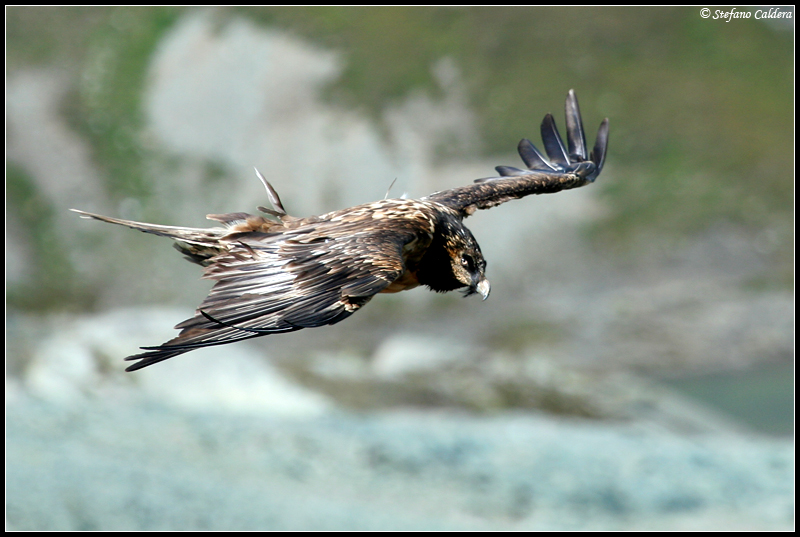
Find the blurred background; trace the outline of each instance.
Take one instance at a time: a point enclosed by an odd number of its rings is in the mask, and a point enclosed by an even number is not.
[[[750,18],[702,18],[699,8],[8,8],[6,12],[6,517],[11,529],[788,529],[794,526],[794,9],[735,8]],[[163,239],[77,217],[70,208],[167,225],[210,226],[205,214],[250,211],[268,201],[252,169],[255,165],[277,189],[289,213],[305,217],[383,198],[393,180],[390,196],[419,197],[494,174],[494,165],[521,165],[514,148],[523,136],[540,146],[539,123],[552,112],[563,133],[563,100],[571,87],[577,93],[590,146],[602,118],[610,118],[609,154],[601,178],[588,188],[511,202],[466,220],[485,253],[493,293],[488,301],[420,290],[377,297],[359,314],[338,325],[196,351],[134,374],[124,373],[122,358],[175,336],[171,327],[190,316],[212,286]]]

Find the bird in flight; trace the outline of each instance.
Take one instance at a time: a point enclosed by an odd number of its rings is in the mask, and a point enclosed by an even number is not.
[[[207,215],[208,219],[220,222],[224,227],[194,228],[149,224],[113,218],[71,209],[83,216],[174,239],[176,248],[190,261],[205,267],[203,277],[217,281],[200,306],[193,317],[176,325],[180,335],[156,347],[141,347],[145,352],[125,358],[134,362],[125,371],[134,371],[201,347],[225,344],[261,336],[338,323],[356,312],[378,293],[393,293],[424,285],[439,293],[463,288],[466,296],[479,293],[486,300],[491,287],[485,275],[486,263],[478,244],[462,221],[477,210],[491,208],[514,199],[580,187],[595,181],[604,164],[608,139],[608,119],[601,123],[593,151],[588,151],[577,99],[571,89],[566,100],[567,147],[562,141],[552,115],[547,114],[540,126],[546,157],[527,139],[521,140],[517,149],[527,169],[497,166],[498,177],[475,180],[472,184],[438,192],[419,199],[386,199],[311,217],[288,216],[276,191],[256,169],[274,208],[257,207],[262,215],[239,213]]]

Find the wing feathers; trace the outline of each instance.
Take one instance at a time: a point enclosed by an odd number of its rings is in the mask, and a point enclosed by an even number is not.
[[[596,170],[592,179],[593,181],[603,168],[608,147],[609,124],[607,118],[602,122],[598,131],[596,142],[592,154],[592,162],[594,162],[596,166]]]
[[[515,176],[528,175],[529,171],[521,169],[514,167],[502,165],[500,166],[496,166],[495,169],[501,176]]]
[[[255,234],[257,240],[245,237],[229,245],[230,251],[216,256],[203,275],[217,282],[194,316],[175,327],[181,330],[179,336],[158,347],[143,348],[147,352],[127,358],[138,361],[127,369],[131,371],[200,347],[223,344],[267,334],[285,332],[336,323],[351,315],[399,276],[403,272],[402,247],[414,236],[406,230],[379,230],[379,235],[358,233],[340,229],[338,237],[330,237],[313,225],[304,230],[273,235]],[[353,222],[351,227],[359,229],[358,222]]]
[[[565,105],[565,111],[567,131],[567,138],[569,154],[571,160],[583,161],[588,160],[588,156],[584,130],[577,99],[573,90],[570,90]]]
[[[528,169],[549,169],[555,171],[557,168],[551,165],[531,142],[527,139],[522,139],[518,145],[518,152]]]
[[[560,136],[554,119],[551,114],[547,114],[544,119],[541,125],[541,134],[546,152],[551,162],[557,165],[559,171],[567,168],[569,164],[569,156]]]
[[[608,143],[608,118],[601,123],[594,148],[589,158],[579,106],[574,91],[570,90],[567,96],[565,108],[567,131],[567,147],[563,143],[552,115],[546,114],[541,126],[541,134],[548,159],[527,139],[520,140],[518,151],[528,170],[523,170],[508,166],[499,166],[495,168],[501,177],[478,179],[474,184],[435,193],[423,199],[443,204],[455,210],[464,218],[478,209],[487,209],[511,200],[534,194],[552,193],[585,185],[594,181],[604,166]]]

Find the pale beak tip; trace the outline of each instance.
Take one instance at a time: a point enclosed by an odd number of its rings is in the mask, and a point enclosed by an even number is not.
[[[490,283],[487,279],[484,279],[479,282],[477,286],[477,290],[481,295],[483,300],[487,299],[490,293],[491,288]]]

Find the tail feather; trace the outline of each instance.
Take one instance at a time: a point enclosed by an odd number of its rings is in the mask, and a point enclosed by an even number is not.
[[[207,246],[216,245],[219,240],[230,232],[226,229],[222,228],[195,228],[150,224],[104,216],[75,209],[69,209],[78,214],[83,218],[90,218],[105,222],[124,226],[144,232],[170,238],[182,242],[203,246]]]

